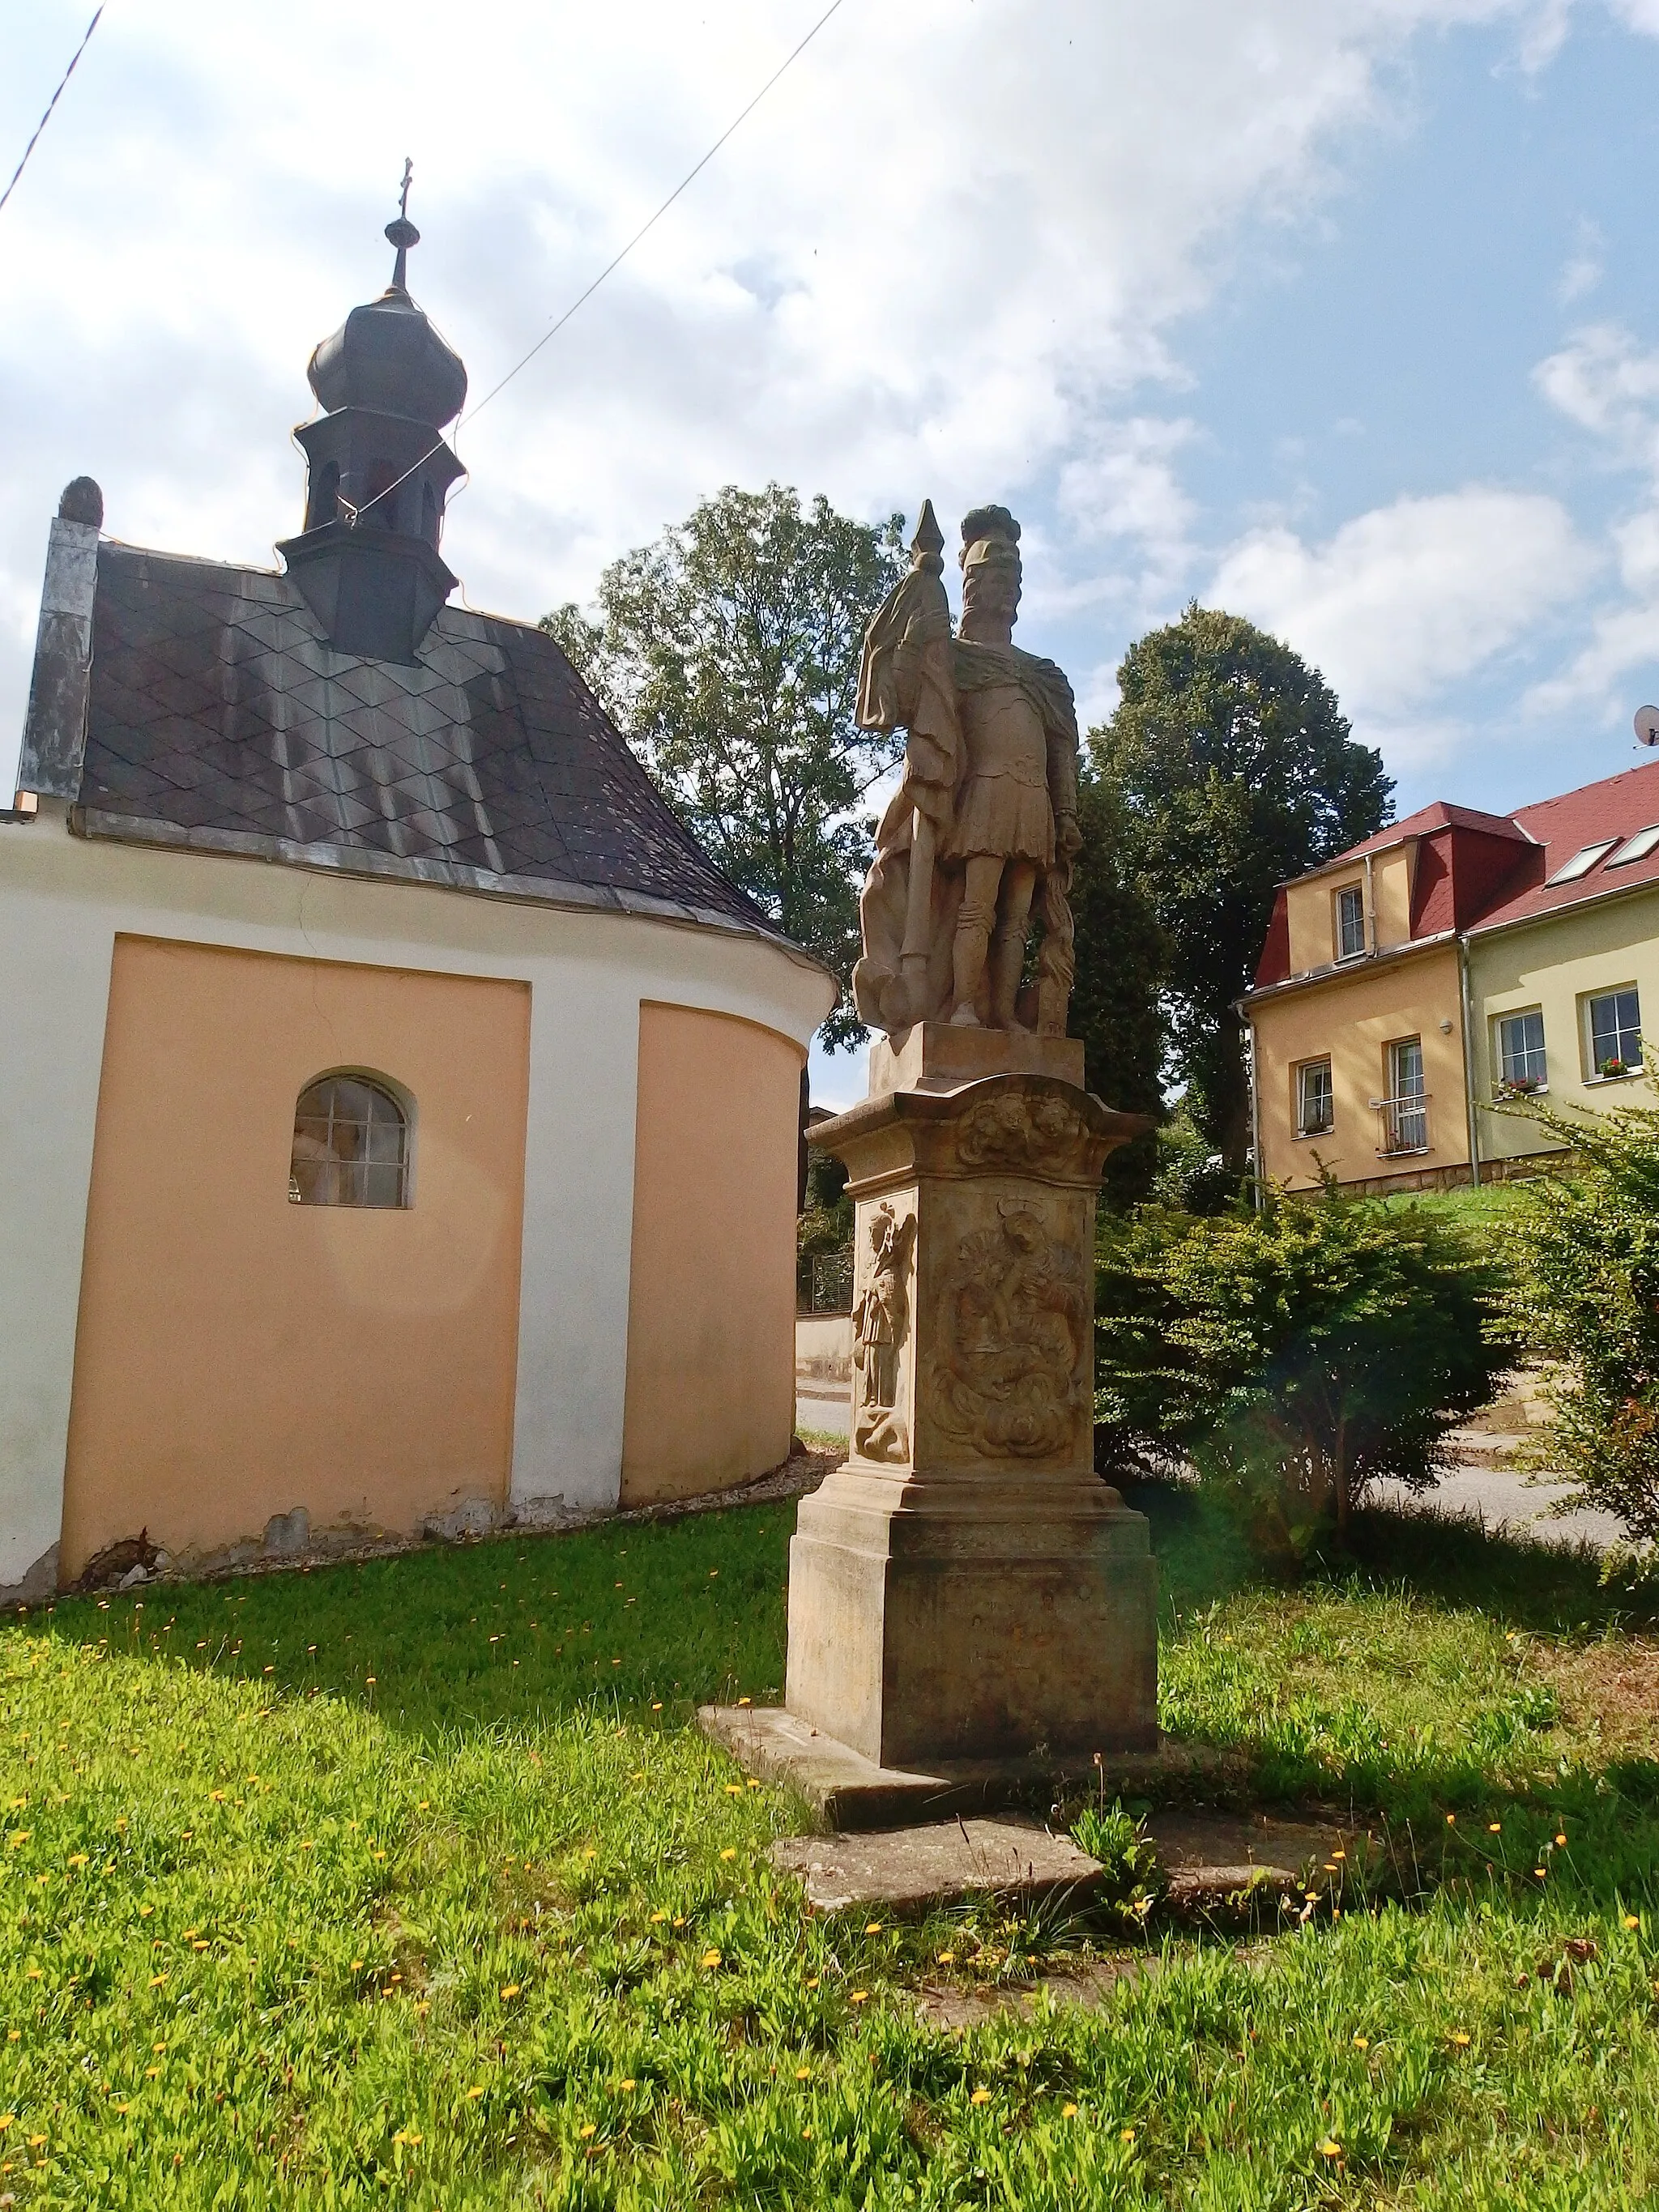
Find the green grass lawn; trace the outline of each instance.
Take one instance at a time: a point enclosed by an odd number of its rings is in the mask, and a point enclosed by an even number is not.
[[[1659,2202],[1659,1661],[1585,1563],[1404,1520],[1366,1518],[1355,1576],[1287,1590],[1264,1583],[1191,1501],[1150,1494],[1164,1585],[1165,1725],[1243,1749],[1267,1792],[1354,1808],[1387,1827],[1415,1874],[1407,1902],[1329,1890],[1301,1924],[1245,1938],[1152,1929],[1156,1972],[1124,1981],[1097,2012],[1041,1999],[957,2036],[920,2025],[910,1993],[922,1975],[1018,1982],[1053,1954],[1121,1942],[1102,1923],[1000,1920],[993,1909],[914,1929],[808,1918],[761,1856],[799,1809],[741,1777],[689,1726],[696,1700],[780,1694],[789,1506],[446,1551],[303,1574],[59,1604],[0,1632],[0,2202],[59,2206],[1017,2206],[1042,2212],[1188,2205],[1232,2212],[1313,2205],[1632,2209]]]

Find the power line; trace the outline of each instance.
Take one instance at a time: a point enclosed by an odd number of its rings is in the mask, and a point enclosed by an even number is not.
[[[104,11],[101,0],[29,141],[14,173],[3,192],[0,192],[0,210],[3,209],[20,178],[58,103],[91,38]]]
[[[458,434],[492,402],[567,324],[635,248],[714,158],[843,4],[843,0],[834,0],[689,173],[589,284],[497,383],[476,404],[464,413],[455,427]],[[387,496],[442,448],[436,446],[356,511],[359,517],[380,500]]]

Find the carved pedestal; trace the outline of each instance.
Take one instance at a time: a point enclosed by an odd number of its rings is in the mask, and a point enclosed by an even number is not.
[[[1144,1127],[1054,1073],[1012,1073],[953,1081],[964,1047],[923,1039],[911,1054],[910,1087],[887,1090],[813,1131],[813,1140],[847,1161],[857,1206],[853,1413],[850,1457],[800,1509],[791,1554],[787,1707],[793,1716],[884,1767],[1151,1747],[1155,1742],[1155,1577],[1146,1522],[1092,1473],[1093,1237],[1096,1190],[1106,1154]],[[1069,1072],[1079,1049],[1062,1040],[1034,1041]]]

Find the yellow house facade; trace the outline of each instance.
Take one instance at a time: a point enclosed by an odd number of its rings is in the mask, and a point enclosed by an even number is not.
[[[1527,1171],[1559,1146],[1523,1110],[1531,1094],[1569,1109],[1604,1106],[1643,1077],[1643,1003],[1659,1007],[1659,763],[1501,817],[1436,804],[1279,890],[1254,988],[1241,1004],[1250,1033],[1256,1171],[1286,1188],[1307,1188],[1326,1175],[1358,1191],[1441,1188]]]

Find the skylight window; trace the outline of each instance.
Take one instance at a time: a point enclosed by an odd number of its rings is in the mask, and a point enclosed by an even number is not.
[[[1608,868],[1620,867],[1650,857],[1659,847],[1659,825],[1651,825],[1636,833],[1607,863]]]
[[[1585,876],[1619,842],[1616,837],[1597,842],[1582,848],[1562,866],[1547,879],[1547,886],[1554,886],[1575,881]]]

